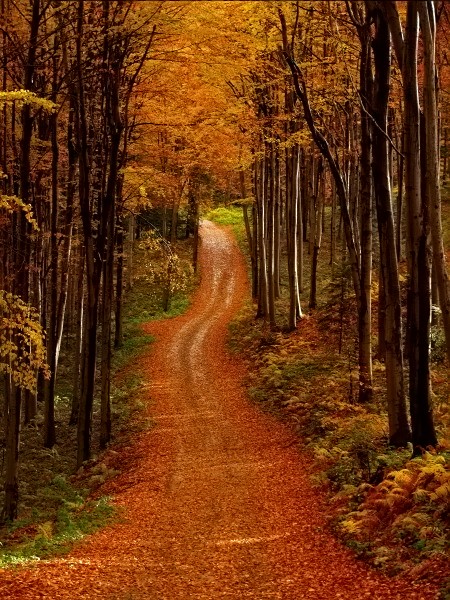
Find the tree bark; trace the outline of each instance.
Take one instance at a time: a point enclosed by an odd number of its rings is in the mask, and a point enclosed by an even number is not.
[[[407,417],[404,384],[402,334],[401,300],[397,257],[395,247],[395,233],[391,194],[389,163],[389,152],[387,135],[388,117],[388,107],[390,84],[390,34],[388,24],[383,13],[376,8],[373,13],[376,29],[372,46],[374,54],[375,72],[375,84],[373,108],[374,125],[373,130],[373,160],[372,164],[374,181],[380,244],[380,267],[385,297],[385,354],[388,416],[389,420],[389,440],[393,446],[404,446],[410,439],[410,431]]]
[[[409,388],[412,437],[414,453],[420,453],[421,449],[430,446],[435,446],[437,442],[433,419],[430,395],[429,344],[428,326],[430,318],[430,265],[427,238],[427,215],[426,198],[422,198],[421,181],[421,154],[418,81],[417,74],[418,28],[418,0],[411,0],[407,7],[407,20],[402,70],[405,106],[405,196],[408,213],[407,218],[409,281],[407,314],[408,332],[407,341],[409,364]]]
[[[426,164],[424,173],[426,184],[426,192],[429,209],[429,215],[433,254],[433,261],[439,295],[439,300],[446,343],[447,359],[450,366],[450,291],[443,237],[441,210],[439,147],[437,83],[437,73],[435,59],[436,37],[436,23],[435,6],[431,0],[424,2],[418,2],[421,29],[423,36],[424,68],[424,111]]]

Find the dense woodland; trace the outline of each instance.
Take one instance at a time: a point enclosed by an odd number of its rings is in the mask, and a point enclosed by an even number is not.
[[[251,2],[0,0],[0,168],[2,173],[0,210],[1,402],[4,494],[3,521],[17,518],[20,431],[23,426],[38,421],[44,447],[57,445],[55,403],[62,344],[71,364],[71,427],[77,430],[75,453],[79,468],[91,455],[93,437],[104,449],[111,440],[111,358],[122,343],[123,303],[133,282],[136,245],[147,248],[146,270],[164,286],[163,302],[165,309],[184,276],[173,247],[179,237],[194,239],[192,263],[196,267],[199,219],[208,208],[226,203],[242,207],[248,245],[255,314],[269,331],[294,332],[305,313],[317,309],[317,270],[323,245],[335,280],[348,281],[356,325],[357,402],[367,404],[379,393],[386,399],[389,445],[402,448],[411,443],[414,456],[439,444],[433,417],[430,354],[431,326],[443,349],[443,361],[450,362],[450,289],[441,215],[441,191],[449,178],[448,135],[450,126],[449,69],[450,11],[446,2],[432,0]],[[373,358],[385,364],[384,390],[373,390]],[[152,251],[164,257],[153,274]],[[93,409],[100,411],[98,427],[93,428]]]

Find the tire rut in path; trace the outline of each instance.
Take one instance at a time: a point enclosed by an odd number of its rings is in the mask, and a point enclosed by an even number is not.
[[[432,586],[415,586],[402,579],[388,580],[354,559],[327,531],[316,494],[306,475],[306,460],[292,444],[292,433],[250,404],[239,384],[245,374],[242,366],[225,351],[227,324],[240,305],[248,287],[242,258],[230,235],[207,221],[202,224],[201,283],[187,315],[147,327],[158,338],[151,352],[141,362],[141,369],[146,375],[150,412],[157,426],[139,437],[127,452],[134,465],[104,488],[114,493],[118,505],[124,507],[124,520],[88,538],[66,558],[52,560],[31,569],[0,573],[0,596],[23,600],[38,598],[79,598],[123,600],[247,599],[324,600],[397,599],[430,600],[438,597]]]

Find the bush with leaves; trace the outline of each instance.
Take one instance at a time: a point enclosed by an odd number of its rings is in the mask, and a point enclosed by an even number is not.
[[[362,541],[378,536],[384,529],[391,528],[396,538],[416,550],[432,553],[449,551],[450,543],[448,523],[450,515],[450,458],[442,454],[436,455],[425,452],[422,457],[411,460],[400,470],[391,471],[382,482],[375,486],[365,486],[365,499],[355,511],[347,515],[340,524],[342,532]]]
[[[179,258],[171,244],[164,238],[158,236],[156,232],[151,231],[144,234],[140,244],[140,249],[145,253],[141,265],[140,277],[155,285],[155,291],[158,290],[161,295],[161,300],[163,309],[166,313],[169,309],[171,300],[175,294],[180,293],[186,290],[193,276],[193,269],[191,264]]]
[[[17,386],[31,390],[34,390],[36,383],[36,370],[42,370],[47,377],[48,374],[48,366],[46,362],[46,350],[44,342],[44,335],[39,320],[39,316],[33,308],[19,297],[0,289],[0,370],[10,375]]]

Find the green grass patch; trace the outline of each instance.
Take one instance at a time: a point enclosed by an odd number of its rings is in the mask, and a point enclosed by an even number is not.
[[[46,486],[39,491],[38,504],[45,503],[45,512],[35,509],[29,518],[16,521],[8,526],[4,532],[4,543],[11,547],[0,549],[0,567],[19,564],[37,560],[51,556],[65,553],[69,550],[73,543],[111,522],[113,518],[117,518],[118,513],[108,497],[102,497],[96,500],[87,499],[88,490],[80,490],[75,488],[64,476],[58,475]]]
[[[205,218],[214,222],[220,225],[224,225],[239,226],[243,225],[243,215],[242,208],[235,206],[221,206],[209,211]]]
[[[228,206],[221,206],[214,209],[207,213],[203,218],[210,220],[219,225],[232,227],[231,228],[241,248],[245,251],[247,250],[246,245],[246,234],[242,207],[230,205]]]

